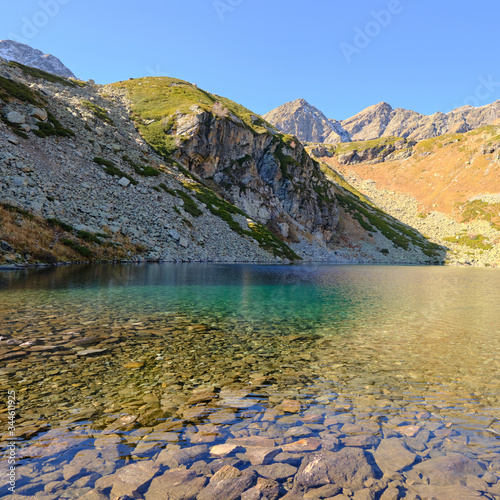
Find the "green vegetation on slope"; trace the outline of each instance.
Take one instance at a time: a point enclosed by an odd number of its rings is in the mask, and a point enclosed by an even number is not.
[[[485,236],[478,234],[480,235],[458,235],[451,237],[446,237],[442,239],[445,241],[468,247],[472,249],[481,250],[490,250],[494,247],[492,245],[485,242],[489,240]]]
[[[363,151],[369,149],[380,148],[382,149],[387,146],[394,144],[399,141],[407,141],[399,137],[381,137],[381,138],[372,140],[362,141],[358,141],[347,143],[341,143],[336,146],[331,148],[331,152],[338,155],[344,153],[351,151]]]
[[[132,185],[136,185],[139,183],[135,179],[117,167],[115,165],[112,161],[104,159],[99,157],[95,157],[94,162],[106,168],[103,170],[109,175],[124,177],[130,181]]]
[[[29,75],[35,78],[43,79],[52,83],[56,83],[61,84],[67,86],[74,87],[77,85],[82,86],[86,84],[77,80],[71,80],[46,72],[45,71],[18,63],[18,62],[11,61],[7,64],[12,67],[21,69],[24,73]]]
[[[136,122],[140,132],[147,141],[161,154],[167,157],[171,157],[177,149],[173,126],[175,122],[174,117],[177,113],[185,114],[190,113],[190,108],[194,105],[207,112],[211,112],[215,103],[219,103],[238,119],[254,134],[266,132],[262,120],[251,120],[255,115],[249,110],[230,100],[204,91],[189,82],[167,77],[147,77],[115,83],[114,86],[125,89],[132,104],[132,117]],[[229,114],[227,119],[232,119]]]
[[[462,222],[466,223],[478,220],[484,220],[489,222],[493,228],[500,231],[500,203],[489,203],[481,199],[467,202],[459,206],[462,216]]]
[[[100,120],[111,125],[113,125],[113,121],[109,116],[108,112],[103,108],[92,102],[88,101],[83,101],[82,100],[81,105],[86,108],[93,112],[96,117]]]
[[[19,82],[0,76],[0,100],[7,102],[11,101],[13,99],[17,99],[22,102],[31,104],[38,107],[40,104],[39,96],[35,92],[25,85]]]

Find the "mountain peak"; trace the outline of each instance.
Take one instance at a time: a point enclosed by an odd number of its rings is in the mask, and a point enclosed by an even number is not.
[[[75,76],[58,58],[50,54],[45,54],[41,51],[33,48],[25,44],[11,40],[0,40],[0,56],[8,61],[12,61],[48,72],[60,76],[67,78],[75,78]]]
[[[264,115],[264,118],[275,126],[284,133],[295,135],[299,140],[307,142],[329,142],[334,143],[350,141],[350,138],[340,124],[334,120],[330,120],[317,108],[313,106],[304,99],[301,98],[284,104]]]

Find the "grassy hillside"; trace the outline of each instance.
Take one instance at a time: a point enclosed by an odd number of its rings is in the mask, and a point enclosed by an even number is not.
[[[230,112],[229,118],[239,120],[254,134],[264,133],[268,131],[262,126],[266,123],[246,108],[228,99],[212,94],[200,89],[195,85],[185,81],[167,77],[147,77],[115,83],[115,87],[125,89],[132,104],[132,117],[137,124],[142,135],[157,151],[166,156],[171,156],[176,149],[174,130],[173,131],[175,113],[187,114],[194,105],[207,112],[212,112],[214,104],[218,102]],[[272,128],[270,124],[265,125]]]

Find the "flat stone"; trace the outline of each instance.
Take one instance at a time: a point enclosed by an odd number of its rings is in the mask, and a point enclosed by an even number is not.
[[[290,477],[294,476],[297,472],[297,468],[285,463],[273,463],[275,464],[255,466],[253,468],[259,475],[272,480],[278,481],[282,481]]]
[[[344,446],[349,447],[353,447],[370,448],[375,446],[380,443],[380,438],[372,435],[359,435],[357,436],[351,436],[345,437],[340,439],[340,441]]]
[[[300,402],[296,400],[289,399],[285,399],[276,407],[275,408],[286,413],[297,413],[301,411],[302,410],[302,406]]]
[[[307,493],[304,494],[304,500],[315,500],[326,499],[337,496],[343,490],[337,485],[329,484],[324,486],[317,488],[310,489]]]
[[[82,500],[109,500],[109,497],[97,489],[92,489],[79,498]]]
[[[146,492],[148,483],[157,473],[160,467],[154,462],[148,461],[134,463],[118,469],[116,473],[108,477],[108,481],[111,479],[112,488],[111,493],[111,498],[119,498],[124,496],[136,498]]]
[[[382,439],[379,445],[373,455],[377,464],[384,473],[400,471],[413,464],[417,456],[417,455],[406,448],[400,439],[394,438],[389,438],[387,439]]]
[[[234,500],[240,498],[241,494],[252,486],[256,480],[255,472],[247,470],[241,471],[230,465],[226,465],[213,475],[209,484],[201,491],[196,500],[213,500],[217,499]]]
[[[87,350],[82,350],[77,352],[76,354],[79,356],[93,356],[97,355],[102,354],[108,351],[107,349],[85,349]]]
[[[383,493],[380,498],[380,500],[398,500],[400,497],[400,490],[394,487],[388,487]]]
[[[410,488],[417,493],[422,500],[472,500],[481,498],[485,498],[482,494],[475,489],[459,485],[440,486],[430,485],[415,485]]]
[[[118,184],[124,187],[128,187],[130,184],[131,183],[130,180],[124,177],[122,177],[118,182]]]
[[[278,500],[280,491],[280,486],[277,482],[264,478],[259,477],[255,486],[245,491],[241,496],[241,500],[258,500],[262,499],[273,500]]]
[[[275,456],[281,453],[281,448],[259,447],[246,447],[246,453],[244,454],[245,460],[249,461],[253,465],[266,465],[272,462]]]
[[[282,450],[286,452],[301,452],[314,451],[318,449],[321,445],[321,441],[316,438],[305,438],[282,446]]]
[[[158,456],[155,461],[158,464],[166,465],[171,468],[176,468],[187,463],[197,461],[208,455],[208,445],[197,445],[195,446],[189,447],[177,450],[163,450]]]
[[[47,120],[48,116],[48,114],[46,110],[42,108],[33,108],[30,113],[30,115],[37,119],[41,121],[43,121]]]
[[[194,500],[206,484],[208,480],[204,477],[198,477],[193,471],[177,469],[179,470],[171,470],[166,472],[160,476],[154,478],[150,486],[144,496],[145,500]]]
[[[222,458],[238,451],[242,451],[242,448],[235,444],[226,443],[217,445],[210,448],[210,454],[216,457]]]
[[[304,487],[309,488],[322,486],[328,484],[336,484],[343,488],[354,490],[362,489],[366,480],[370,478],[375,478],[375,473],[364,452],[358,448],[345,448],[337,452],[331,452],[325,451],[310,454],[305,457],[295,478],[295,484],[299,487]]]
[[[114,467],[112,468],[106,467],[106,463],[99,455],[99,450],[82,450],[76,454],[72,461],[67,465],[63,467],[63,478],[68,481],[73,481],[77,478],[95,471],[99,471],[101,475],[110,474],[114,472]]]
[[[449,454],[449,455],[430,459],[416,465],[414,469],[422,474],[424,478],[428,480],[431,486],[465,485],[468,474],[477,476],[481,475],[485,472],[483,467],[480,463],[460,454],[454,453]]]
[[[22,124],[26,122],[26,116],[16,111],[10,111],[6,116],[7,120],[15,124]]]

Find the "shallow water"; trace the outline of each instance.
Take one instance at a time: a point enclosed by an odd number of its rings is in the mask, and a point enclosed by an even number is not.
[[[100,478],[139,460],[158,460],[159,453],[203,445],[198,454],[180,465],[210,480],[219,459],[241,470],[252,468],[243,445],[225,454],[212,453],[213,446],[248,437],[272,439],[284,454],[295,441],[306,440],[307,449],[294,451],[273,461],[291,467],[278,481],[281,497],[297,482],[293,470],[309,452],[327,449],[324,439],[336,440],[329,450],[358,447],[370,454],[376,450],[381,440],[395,437],[416,455],[415,463],[457,452],[480,462],[483,469],[499,473],[500,441],[500,271],[492,269],[425,267],[355,266],[268,266],[151,264],[64,267],[52,269],[0,273],[0,378],[2,399],[6,405],[9,391],[16,391],[16,494],[46,498],[78,498],[96,486]],[[412,466],[400,470],[403,491]],[[98,466],[82,465],[86,453]],[[2,448],[7,449],[9,435],[4,434]],[[7,430],[7,412],[0,415]],[[71,477],[70,466],[79,470]],[[173,468],[167,460],[161,466]],[[491,491],[480,490],[496,499]],[[412,424],[420,429],[406,430]]]

